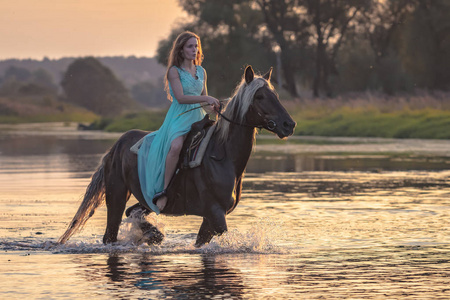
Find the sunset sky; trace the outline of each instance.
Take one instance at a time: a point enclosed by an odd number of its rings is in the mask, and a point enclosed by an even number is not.
[[[0,0],[0,59],[17,58],[22,59],[26,58],[41,59],[45,57],[52,59],[69,56],[76,57],[89,55],[98,56],[134,55],[150,57],[154,56],[159,40],[168,36],[172,27],[181,20],[185,20],[187,16],[178,5],[178,0]]]

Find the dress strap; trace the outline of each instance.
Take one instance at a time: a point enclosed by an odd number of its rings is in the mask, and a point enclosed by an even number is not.
[[[182,73],[180,72],[184,70],[183,69],[176,66],[176,65],[172,66],[175,67],[177,70],[179,75]]]
[[[197,64],[197,68],[199,68],[202,73],[202,78],[204,79],[205,78],[205,74],[206,72],[204,68],[202,66],[198,65]]]

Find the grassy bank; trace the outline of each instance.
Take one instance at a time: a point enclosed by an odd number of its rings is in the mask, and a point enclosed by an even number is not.
[[[99,116],[83,108],[59,101],[50,96],[46,97],[37,97],[28,96],[30,97],[12,98],[14,99],[0,97],[0,124],[34,123],[47,122],[92,122],[100,118]]]
[[[429,94],[400,97],[379,96],[368,94],[361,96],[352,96],[329,99],[305,99],[294,101],[288,101],[282,102],[297,123],[295,135],[366,137],[406,138],[450,139],[450,94],[443,94],[430,96]],[[116,119],[101,119],[94,124],[95,129],[121,132],[135,128],[152,131],[158,129],[163,122],[166,111],[146,111],[138,113],[128,114]]]
[[[442,111],[434,109],[410,110],[405,110],[387,113],[384,113],[374,109],[358,109],[342,108],[328,114],[317,117],[309,117],[307,111],[297,113],[294,117],[298,124],[295,131],[296,135],[337,136],[362,137],[410,138],[446,139],[450,138],[450,111]]]
[[[90,125],[91,129],[98,130],[102,130],[110,132],[124,132],[128,130],[135,129],[150,131],[154,131],[158,129],[162,124],[164,120],[167,110],[150,110],[134,113],[129,113],[117,118],[103,118],[96,121]]]
[[[323,99],[305,100],[285,104],[297,123],[295,134],[300,135],[331,136],[365,137],[406,138],[445,139],[450,138],[450,94],[429,95],[429,94],[399,97],[375,96],[370,94],[363,97],[342,97],[334,99]]]
[[[78,112],[59,112],[61,113],[47,114],[41,114],[29,116],[0,116],[0,124],[10,124],[31,123],[54,122],[92,122],[100,117],[92,113],[82,112],[84,113]]]
[[[293,101],[283,101],[284,105],[297,123],[294,135],[364,137],[409,138],[442,139],[450,139],[450,93],[432,94],[424,93],[423,95],[391,96],[368,94],[351,95],[330,99],[311,99],[305,98]],[[152,131],[157,130],[164,120],[167,110],[149,110],[126,114],[117,118],[100,118],[91,112],[56,101],[48,101],[36,107],[16,102],[14,107],[6,107],[4,102],[2,108],[7,108],[14,113],[0,115],[0,123],[41,122],[64,121],[81,122],[87,124],[91,123],[90,128],[112,132],[122,132],[132,129],[138,129]],[[0,97],[0,109],[3,104]]]
[[[294,135],[365,137],[406,138],[450,139],[450,110],[443,111],[429,108],[417,110],[403,110],[392,112],[384,112],[374,109],[361,109],[343,107],[329,113],[318,114],[316,111],[298,109],[292,115],[297,124]],[[129,114],[117,119],[102,119],[94,123],[93,129],[103,130],[113,132],[121,132],[136,128],[150,131],[157,130],[164,120],[165,112],[148,111],[150,112],[145,112]]]

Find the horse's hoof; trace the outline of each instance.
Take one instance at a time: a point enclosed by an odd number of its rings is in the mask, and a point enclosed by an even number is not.
[[[153,245],[157,245],[161,244],[164,238],[164,235],[158,231],[158,232],[149,231],[144,233],[143,236],[140,241],[143,242],[147,243],[149,246]]]
[[[199,242],[197,241],[194,245],[195,248],[200,248],[208,243],[204,242]]]
[[[152,245],[156,245],[161,244],[164,238],[164,235],[155,227],[150,224],[147,224],[151,226],[145,226],[149,228],[147,228],[143,229],[143,236],[140,240],[140,242],[144,242],[151,246]]]
[[[117,237],[116,239],[110,238],[105,238],[104,236],[103,240],[103,244],[105,245],[109,244],[113,244],[113,243],[117,242]]]

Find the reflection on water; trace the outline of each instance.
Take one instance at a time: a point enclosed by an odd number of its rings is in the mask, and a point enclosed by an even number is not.
[[[450,169],[450,158],[446,157],[432,157],[412,155],[399,156],[377,155],[361,155],[343,154],[339,155],[315,154],[292,154],[274,155],[272,154],[260,155],[256,153],[249,162],[248,171],[252,172],[261,173],[272,171],[283,172],[325,171],[369,171],[376,172],[384,170],[398,171],[403,170],[445,170]]]
[[[58,247],[51,246],[62,233],[79,205],[80,198],[102,154],[115,141],[109,136],[83,136],[70,131],[63,135],[0,134],[0,279],[0,298],[49,298],[150,299],[164,298],[185,299],[197,298],[242,299],[280,298],[285,299],[320,298],[395,299],[401,298],[446,299],[450,291],[450,174],[447,156],[406,154],[334,155],[323,153],[285,153],[278,151],[274,154],[254,153],[245,179],[242,202],[228,218],[229,232],[200,249],[192,247],[202,218],[188,216],[182,217],[150,216],[163,226],[168,238],[159,246],[136,245],[126,239],[133,231],[125,221],[121,229],[121,240],[116,245],[104,246],[101,241],[106,221],[105,207],[100,208],[82,231],[74,236],[67,245]]]
[[[194,257],[179,255],[174,262],[170,257],[164,257],[145,254],[138,256],[110,255],[107,259],[107,268],[104,275],[109,278],[110,284],[122,286],[125,282],[141,290],[145,290],[148,296],[155,295],[166,298],[173,298],[178,299],[181,295],[184,298],[205,298],[219,296],[237,298],[241,298],[244,294],[243,277],[239,269],[235,269],[229,266],[223,256],[215,256],[203,255]],[[96,276],[102,272],[96,272]]]
[[[282,172],[327,171],[373,171],[390,170],[394,171],[405,170],[445,170],[450,169],[450,157],[428,156],[407,154],[401,155],[388,155],[382,154],[360,155],[348,154],[332,155],[320,153],[313,154],[309,153],[292,154],[286,153],[257,153],[252,155],[247,168],[247,172],[256,173],[261,173],[273,171]],[[96,166],[105,152],[111,147],[116,139],[86,139],[82,137],[60,139],[62,138],[57,136],[11,136],[7,138],[3,137],[0,144],[0,155],[8,157],[8,160],[0,160],[2,169],[15,169],[19,165],[28,165],[32,167],[46,166],[49,159],[54,160],[56,156],[66,160],[70,171],[78,172],[83,170],[88,171],[92,170],[92,165]]]

